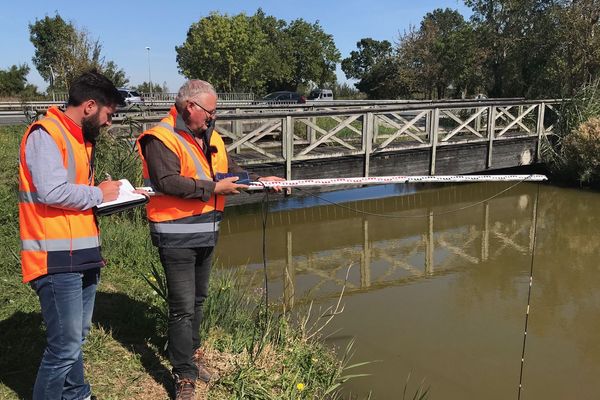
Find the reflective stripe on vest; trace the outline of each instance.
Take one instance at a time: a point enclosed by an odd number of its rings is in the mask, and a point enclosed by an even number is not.
[[[207,177],[201,165],[201,163],[192,150],[189,145],[173,127],[167,123],[160,121],[157,125],[163,127],[167,129],[174,134],[174,135],[184,147],[191,157],[195,165],[199,180],[212,180],[211,178]],[[211,144],[206,144],[204,145],[208,146]]]
[[[73,148],[70,141],[67,136],[67,134],[64,129],[59,122],[52,118],[47,117],[42,120],[51,122],[57,126],[64,139],[67,149],[67,158],[68,162],[67,171],[67,182],[71,183],[75,183],[76,175],[75,158]]]
[[[22,240],[22,250],[27,251],[66,251],[86,249],[100,247],[99,238],[95,236],[89,237],[67,239],[57,239],[35,240]]]
[[[150,222],[150,230],[153,232],[165,234],[182,233],[205,233],[217,231],[219,230],[220,221],[214,221],[216,222],[198,223],[156,223]]]
[[[149,222],[151,238],[154,245],[161,247],[181,248],[196,247],[212,247],[216,245],[220,223],[222,218],[222,212],[214,210],[203,214],[186,217],[171,221],[163,222]]]

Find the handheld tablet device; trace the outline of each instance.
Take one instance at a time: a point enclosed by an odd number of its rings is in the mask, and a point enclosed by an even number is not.
[[[239,173],[216,173],[215,178],[216,182],[230,177],[238,177],[239,179],[235,182],[236,184],[249,185],[251,181],[247,172],[243,172]]]

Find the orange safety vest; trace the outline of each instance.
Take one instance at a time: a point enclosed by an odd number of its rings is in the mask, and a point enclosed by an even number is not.
[[[225,196],[213,194],[209,200],[205,202],[199,199],[187,199],[165,194],[152,196],[146,206],[147,217],[150,222],[150,231],[153,244],[159,247],[185,248],[192,247],[210,247],[216,244],[217,235],[225,203]],[[137,140],[137,148],[143,163],[143,176],[145,185],[155,187],[149,177],[147,162],[141,148],[140,142],[145,136],[152,135],[158,139],[180,159],[180,176],[202,180],[213,180],[215,172],[226,173],[228,169],[228,162],[226,150],[222,139],[218,133],[214,131],[208,140],[213,150],[210,157],[210,163],[196,141],[189,133],[175,129],[175,124],[177,117],[177,112],[173,106],[168,116],[155,126],[140,135]]]
[[[64,114],[55,107],[51,107],[44,118],[34,123],[27,129],[20,146],[19,173],[19,215],[21,246],[21,258],[23,283],[47,274],[63,272],[75,272],[104,266],[106,262],[101,258],[99,232],[93,210],[68,210],[44,204],[39,198],[26,162],[26,144],[29,133],[41,126],[55,141],[62,156],[64,167],[67,171],[67,181],[72,184],[93,185],[93,176],[90,176],[90,160],[93,145],[73,136],[66,125]]]

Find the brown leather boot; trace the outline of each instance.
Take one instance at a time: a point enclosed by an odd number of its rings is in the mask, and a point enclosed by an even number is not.
[[[202,349],[197,349],[193,356],[193,360],[197,367],[198,373],[198,379],[203,382],[208,383],[212,379],[213,375],[206,367],[204,360],[204,355]]]
[[[175,400],[195,400],[195,386],[196,388],[195,380],[188,378],[179,378],[176,374],[175,379],[175,389],[176,395]]]

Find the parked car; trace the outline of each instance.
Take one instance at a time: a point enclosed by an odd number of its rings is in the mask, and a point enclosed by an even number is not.
[[[127,88],[118,88],[118,90],[121,95],[126,106],[134,104],[144,105],[144,101],[140,94],[136,90]]]
[[[269,94],[263,97],[260,102],[270,102],[293,103],[297,103],[301,104],[306,103],[306,97],[296,92],[286,91],[278,91]]]
[[[332,90],[328,89],[315,89],[310,92],[310,93],[307,100],[324,101],[331,101],[334,99]]]

